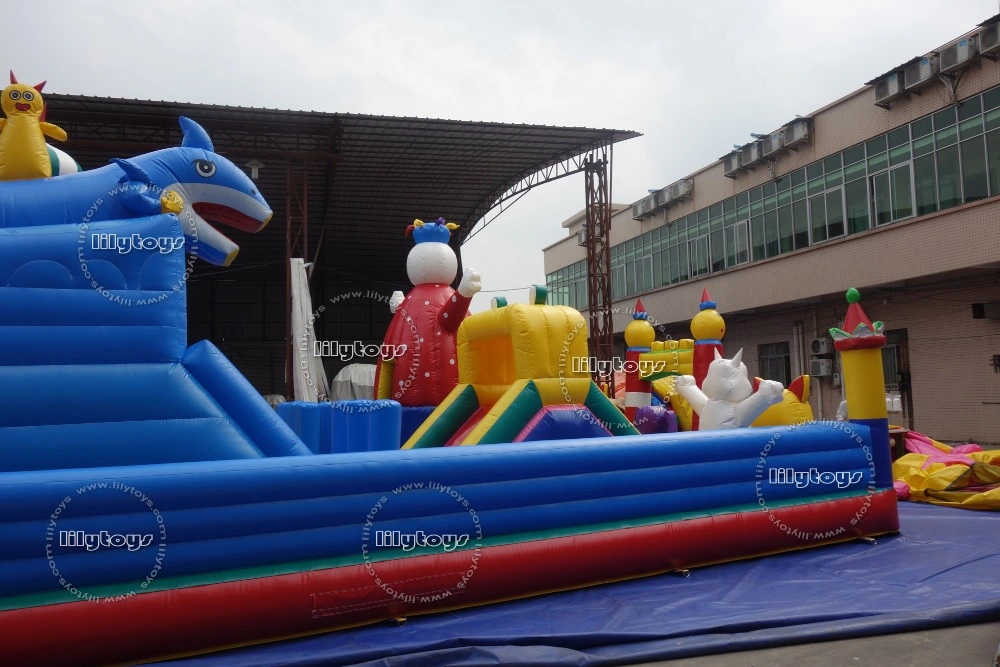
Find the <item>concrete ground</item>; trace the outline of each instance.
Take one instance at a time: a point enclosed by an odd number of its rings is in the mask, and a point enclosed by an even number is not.
[[[1000,667],[1000,621],[990,623],[863,638],[780,647],[642,664],[633,667],[837,667],[843,666],[900,667],[936,667],[951,666],[974,667]]]

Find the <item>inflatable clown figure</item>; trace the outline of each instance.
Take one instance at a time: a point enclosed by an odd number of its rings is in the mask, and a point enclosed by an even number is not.
[[[376,398],[396,400],[404,406],[435,406],[441,403],[458,383],[458,376],[455,334],[468,312],[472,297],[481,290],[480,274],[472,269],[465,269],[457,291],[450,286],[456,275],[458,264],[457,257],[448,243],[452,230],[459,226],[441,219],[427,223],[417,219],[407,229],[408,236],[411,232],[416,243],[407,256],[407,274],[414,287],[405,297],[397,291],[389,302],[393,315],[381,351],[394,350],[394,359],[379,357],[376,373]]]

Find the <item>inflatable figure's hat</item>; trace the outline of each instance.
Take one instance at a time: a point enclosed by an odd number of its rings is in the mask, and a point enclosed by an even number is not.
[[[860,304],[860,292],[854,288],[850,288],[846,294],[846,299],[849,304],[843,329],[831,328],[830,333],[834,340],[835,348],[840,352],[861,349],[881,347],[885,344],[886,340],[883,334],[884,325],[881,321],[872,322],[865,313]]]
[[[436,221],[427,223],[419,219],[414,220],[413,224],[409,225],[406,230],[406,235],[412,234],[416,243],[433,242],[437,242],[446,244],[450,241],[451,230],[459,228],[459,225],[452,223],[446,223],[444,218],[438,218]]]
[[[641,299],[637,299],[634,311],[632,315],[632,320],[648,320],[648,313],[642,303]]]
[[[714,309],[718,306],[714,300],[713,301],[707,289],[703,289],[703,293],[699,307],[699,310],[702,311],[710,309]]]

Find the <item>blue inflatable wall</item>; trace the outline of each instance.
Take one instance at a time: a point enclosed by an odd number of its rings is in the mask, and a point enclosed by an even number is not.
[[[149,238],[183,238],[177,217],[167,214],[132,220],[96,222],[89,225],[59,225],[0,229],[0,290],[0,426],[0,472],[299,455],[311,453],[251,385],[211,343],[204,341],[187,349],[184,252],[95,250],[94,234]]]
[[[312,457],[306,466],[294,458],[190,463],[76,471],[16,473],[7,477],[0,491],[0,597],[61,590],[45,559],[36,556],[49,516],[62,499],[103,480],[139,490],[154,501],[168,527],[169,554],[161,576],[171,577],[313,559],[358,557],[364,519],[389,489],[416,488],[403,502],[387,502],[377,516],[389,530],[418,526],[429,534],[455,534],[470,530],[469,515],[448,495],[423,486],[430,481],[456,490],[474,507],[485,543],[511,535],[556,530],[571,531],[576,526],[667,516],[686,518],[757,508],[762,493],[773,506],[830,499],[830,488],[755,481],[761,453],[772,433],[765,429],[735,429],[720,437],[717,431],[536,443],[483,447],[447,447],[424,450],[369,452]],[[807,471],[811,467],[855,473],[856,479],[836,493],[864,497],[871,479],[865,453],[871,442],[868,428],[855,427],[858,442],[844,430],[828,424],[810,424],[785,434],[770,464]],[[81,503],[58,523],[61,530],[106,530],[123,534],[152,531],[149,509],[123,493],[110,491]],[[143,576],[150,564],[149,551],[117,550],[59,553],[60,564],[77,586],[94,586]]]
[[[395,449],[399,448],[402,405],[393,400],[348,400],[344,401],[315,403],[296,401],[283,403],[277,407],[278,414],[315,454],[341,453]]]

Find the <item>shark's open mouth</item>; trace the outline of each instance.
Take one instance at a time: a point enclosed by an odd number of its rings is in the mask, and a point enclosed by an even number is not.
[[[224,225],[244,232],[255,233],[264,228],[272,218],[272,211],[262,200],[227,187],[203,183],[175,183],[167,189],[174,190],[184,202],[184,210],[180,216],[188,242],[188,252],[212,264],[219,266],[228,266],[236,257],[239,247],[217,229],[214,225]]]
[[[196,202],[191,206],[197,214],[207,221],[214,224],[223,224],[238,230],[251,233],[256,233],[265,227],[271,219],[271,215],[269,211],[266,218],[262,220],[245,214],[238,210],[223,204],[207,202]]]

